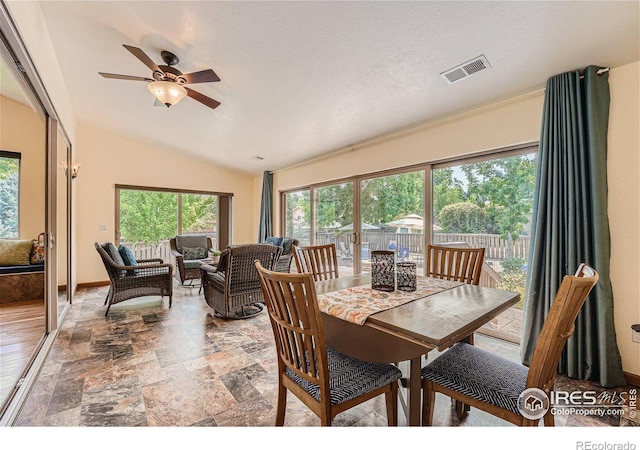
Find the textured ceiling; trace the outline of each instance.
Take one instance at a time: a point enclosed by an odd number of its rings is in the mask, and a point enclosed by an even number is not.
[[[166,1],[162,2],[67,2],[47,1],[41,3],[48,30],[79,122],[86,122],[118,134],[159,144],[207,159],[219,165],[251,173],[281,168],[394,130],[540,88],[551,75],[593,64],[614,67],[639,60],[639,2],[492,2],[488,1],[386,2],[269,2]],[[148,77],[151,71],[122,47],[122,43],[139,47],[160,64],[160,50],[171,50],[181,59],[177,68],[186,73],[213,67],[222,81],[190,86],[223,103],[214,111],[188,98],[169,109],[155,106],[144,82],[103,79],[98,71]],[[492,67],[451,86],[442,79],[440,73],[484,53]],[[251,160],[256,154],[266,158],[262,161]]]

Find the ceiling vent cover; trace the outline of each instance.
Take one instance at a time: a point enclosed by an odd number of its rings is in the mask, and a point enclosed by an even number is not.
[[[452,84],[476,73],[491,67],[488,61],[484,55],[480,55],[480,56],[442,73],[441,74],[448,84]]]

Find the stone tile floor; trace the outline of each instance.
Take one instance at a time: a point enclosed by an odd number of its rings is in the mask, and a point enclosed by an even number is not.
[[[79,290],[52,349],[17,422],[18,427],[42,426],[53,427],[266,427],[274,424],[277,392],[276,361],[272,332],[266,312],[247,320],[223,320],[213,317],[197,288],[176,287],[172,307],[168,308],[168,300],[151,297],[130,300],[112,307],[108,317],[104,317],[107,287]],[[460,422],[452,413],[451,403],[445,396],[437,396],[434,424],[438,426],[461,427],[512,427],[507,423],[475,409]],[[384,399],[379,397],[337,416],[333,424],[337,427],[386,426]],[[298,427],[317,426],[320,422],[294,395],[289,395],[285,425]],[[476,344],[517,361],[518,346],[476,334]],[[621,420],[586,418],[577,415],[557,418],[557,426],[618,426]],[[566,387],[591,385],[559,377],[558,384]],[[400,413],[400,426],[407,423]],[[629,420],[622,425],[634,425]]]

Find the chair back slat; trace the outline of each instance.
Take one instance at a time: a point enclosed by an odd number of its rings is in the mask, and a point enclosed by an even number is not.
[[[436,245],[429,245],[426,264],[426,275],[431,277],[470,284],[478,285],[480,281],[480,276],[484,260],[485,248],[469,248],[447,247]]]
[[[315,281],[334,279],[339,277],[337,258],[337,254],[335,244],[329,244],[325,245],[296,247],[294,254],[298,273],[310,273]]]
[[[313,383],[320,387],[321,397],[329,394],[328,362],[321,316],[318,306],[313,276],[309,273],[292,274],[270,271],[264,268],[259,261],[255,262],[261,286],[265,294],[264,299],[267,307],[275,338],[279,365],[285,366],[292,372],[301,378]]]
[[[598,281],[599,275],[594,269],[585,264],[581,264],[574,276],[567,275],[563,279],[548,313],[536,344],[532,358],[527,380],[527,387],[537,387],[543,390],[551,389],[556,376],[558,364],[562,351],[567,340],[573,332],[576,318],[592,289]]]

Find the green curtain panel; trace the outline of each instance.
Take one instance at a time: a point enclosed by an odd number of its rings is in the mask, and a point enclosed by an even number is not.
[[[610,236],[607,209],[607,137],[610,97],[607,71],[599,72],[601,68],[589,65],[582,78],[579,71],[568,72],[552,77],[547,81],[537,166],[535,195],[522,336],[521,356],[524,364],[529,364],[542,326],[564,275],[573,274],[581,262],[586,262],[598,271],[600,278],[576,320],[574,334],[568,341],[559,364],[559,372],[571,377],[597,382],[606,387],[626,385],[616,340],[613,313],[613,296],[610,278]]]
[[[260,218],[257,243],[265,242],[267,237],[273,236],[273,176],[272,172],[266,171],[263,174],[263,181],[262,194]]]

